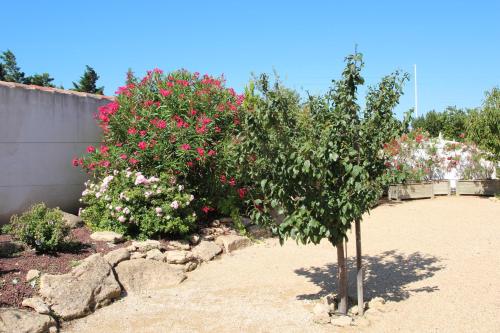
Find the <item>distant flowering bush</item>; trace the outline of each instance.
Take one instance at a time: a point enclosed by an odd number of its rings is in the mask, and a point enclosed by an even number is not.
[[[73,165],[80,166],[93,175],[99,184],[110,175],[110,170],[129,170],[133,172],[140,170],[144,175],[161,175],[166,174],[175,176],[177,183],[183,186],[196,197],[193,206],[201,216],[216,210],[231,211],[245,195],[245,187],[241,186],[236,175],[237,169],[235,153],[236,137],[239,127],[242,108],[243,96],[236,94],[234,89],[224,87],[224,79],[180,70],[165,75],[160,69],[150,70],[142,80],[129,76],[126,86],[118,88],[116,100],[99,108],[96,119],[103,132],[103,141],[99,146],[88,146],[86,156],[73,159]],[[119,216],[109,216],[117,222]],[[91,205],[98,205],[93,201],[85,203]],[[101,227],[111,222],[106,219]],[[98,213],[92,218],[99,218]]]
[[[178,185],[176,177],[163,174],[158,177],[152,176],[148,177],[138,171],[127,170],[112,172],[97,183],[88,181],[82,195],[82,201],[88,206],[84,209],[79,214],[96,229],[111,230],[143,238],[151,237],[158,234],[169,234],[180,235],[188,233],[195,226],[196,216],[192,203],[195,197],[184,189],[184,185]]]

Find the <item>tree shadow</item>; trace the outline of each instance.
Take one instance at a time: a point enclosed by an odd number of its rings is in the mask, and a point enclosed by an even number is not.
[[[387,251],[375,256],[363,256],[364,273],[364,298],[368,300],[374,297],[380,296],[386,300],[395,301],[400,301],[409,298],[412,293],[425,292],[433,292],[440,289],[436,286],[429,285],[417,288],[412,288],[408,286],[411,283],[427,279],[431,277],[438,271],[445,267],[439,258],[434,256],[422,254],[419,251],[408,255],[395,250]],[[329,264],[325,266],[319,267],[302,268],[295,270],[296,274],[304,276],[322,289],[318,293],[298,295],[297,298],[302,300],[306,299],[311,300],[318,299],[329,294],[337,292],[337,275],[338,271],[337,264]],[[347,261],[347,265],[349,272],[349,295],[356,296],[356,261],[355,257],[349,257]]]

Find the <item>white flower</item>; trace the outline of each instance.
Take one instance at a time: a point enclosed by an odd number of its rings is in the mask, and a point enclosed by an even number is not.
[[[155,209],[156,213],[162,213],[162,208],[160,207],[156,207]]]
[[[109,195],[107,195],[103,198],[107,201],[110,201],[111,199]]]
[[[145,198],[149,198],[153,193],[150,191],[146,191],[144,194]]]
[[[178,208],[179,206],[179,204],[177,200],[175,200],[170,204],[170,208],[171,206],[174,210]]]
[[[141,174],[139,173],[137,173],[136,176],[136,178],[134,183],[135,185],[144,184],[148,184],[148,179]]]
[[[120,223],[124,223],[126,220],[127,219],[123,216],[119,216],[118,219],[118,220]]]
[[[178,188],[179,191],[183,191],[184,187],[183,185],[179,185]]]
[[[119,171],[117,170],[113,170],[113,175],[116,175],[114,176],[118,175]]]
[[[82,192],[82,196],[85,196],[91,193],[90,192],[88,189],[86,189]]]
[[[132,173],[131,171],[126,171],[126,177],[129,178],[131,178],[129,177],[133,174]]]
[[[130,209],[127,207],[126,206],[123,210],[123,213],[128,215],[129,213],[130,215]]]
[[[161,189],[159,187],[156,191],[157,194],[161,193]]]
[[[115,206],[115,209],[118,213],[119,212],[123,209],[122,208],[121,206],[117,206],[116,208]]]
[[[158,182],[160,179],[156,177],[153,176],[149,178],[148,181],[149,182],[151,183]]]
[[[171,217],[172,216],[168,215],[166,217],[167,220],[171,219]]]
[[[194,211],[192,214],[193,217],[196,217],[196,213]]]
[[[191,194],[189,200],[190,201],[194,200],[194,195]]]
[[[98,198],[102,196],[102,193],[101,192],[97,192],[95,195],[96,198]]]

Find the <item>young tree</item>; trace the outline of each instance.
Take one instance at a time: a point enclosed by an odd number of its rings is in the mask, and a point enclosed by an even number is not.
[[[54,79],[47,73],[43,73],[41,74],[37,74],[30,76],[26,78],[24,83],[34,85],[46,87],[55,87],[55,85],[51,83]]]
[[[290,237],[301,243],[317,243],[326,238],[336,247],[339,270],[339,291],[340,297],[339,312],[347,314],[347,275],[343,245],[352,222],[355,221],[360,235],[359,223],[363,216],[380,197],[385,170],[384,157],[381,152],[383,144],[399,134],[401,123],[393,117],[392,110],[397,104],[402,92],[402,84],[408,77],[397,72],[384,78],[378,86],[369,89],[364,113],[357,102],[357,87],[365,82],[361,75],[362,55],[357,53],[346,58],[347,64],[340,81],[335,81],[331,90],[323,97],[310,97],[308,102],[302,105],[297,94],[281,86],[278,81],[271,88],[267,76],[262,75],[257,83],[259,94],[255,94],[251,84],[246,92],[245,106],[247,110],[243,122],[243,130],[239,137],[240,161],[247,179],[256,180],[258,185],[250,190],[253,205],[252,218],[258,222],[272,225],[282,241]]]
[[[4,81],[20,83],[24,83],[25,77],[25,73],[21,71],[17,64],[16,58],[13,52],[9,50],[3,52],[0,56],[0,60],[3,60],[2,69],[0,72],[3,72],[3,79]]]
[[[5,70],[2,63],[0,63],[0,81],[5,81]]]
[[[92,67],[86,65],[86,70],[77,83],[73,82],[74,89],[73,90],[77,91],[103,95],[104,87],[97,87],[96,83],[99,78],[98,74],[95,71]]]

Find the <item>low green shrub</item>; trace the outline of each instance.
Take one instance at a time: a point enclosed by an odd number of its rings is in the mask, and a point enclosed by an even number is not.
[[[20,215],[13,215],[9,224],[4,227],[4,232],[11,234],[16,239],[36,249],[37,252],[48,252],[55,251],[61,248],[65,242],[70,230],[63,220],[63,213],[57,208],[49,208],[43,203],[39,203],[34,205],[27,211]]]

